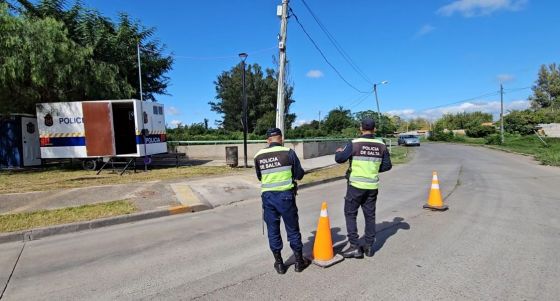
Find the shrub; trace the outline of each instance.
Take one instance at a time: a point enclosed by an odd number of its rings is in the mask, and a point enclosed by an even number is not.
[[[470,137],[477,138],[485,137],[489,135],[494,134],[496,131],[495,127],[491,126],[476,125],[470,127],[466,129],[466,135]]]

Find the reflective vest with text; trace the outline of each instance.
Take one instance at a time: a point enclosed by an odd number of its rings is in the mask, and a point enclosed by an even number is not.
[[[359,138],[352,141],[352,155],[351,159],[349,181],[350,185],[356,188],[368,190],[378,189],[379,178],[378,177],[383,155],[387,148],[381,139],[367,138]]]
[[[287,191],[293,189],[294,185],[293,183],[292,164],[288,154],[290,150],[289,148],[281,146],[275,146],[260,150],[255,156],[255,164],[258,164],[261,172],[261,192],[272,191]]]

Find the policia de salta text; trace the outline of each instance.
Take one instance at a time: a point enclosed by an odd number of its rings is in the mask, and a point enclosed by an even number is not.
[[[259,151],[254,158],[256,174],[261,183],[262,199],[262,204],[268,235],[269,245],[275,259],[274,267],[279,274],[284,274],[287,270],[282,258],[281,252],[283,244],[280,232],[280,217],[284,222],[287,236],[295,257],[295,271],[300,272],[310,265],[310,261],[303,257],[302,251],[303,247],[299,225],[298,210],[296,204],[297,184],[294,180],[301,180],[304,175],[304,171],[295,152],[283,146],[282,132],[277,127],[267,130],[267,139],[268,147]]]
[[[344,207],[344,211],[350,247],[341,254],[346,258],[363,258],[364,254],[369,257],[374,255],[374,244],[376,232],[375,225],[375,214],[378,191],[379,180],[378,173],[390,170],[392,166],[389,152],[382,140],[374,137],[375,127],[375,121],[369,118],[365,118],[361,123],[361,129],[362,136],[349,142],[343,149],[337,149],[334,160],[338,163],[344,163],[350,160],[349,168],[346,175],[348,181],[347,190]],[[365,220],[365,246],[360,245],[356,220],[360,206],[362,209]]]

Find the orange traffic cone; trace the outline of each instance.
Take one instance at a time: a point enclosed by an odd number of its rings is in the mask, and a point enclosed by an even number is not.
[[[339,254],[334,254],[332,239],[331,234],[330,222],[328,217],[327,204],[326,202],[322,202],[321,212],[315,237],[313,251],[313,262],[317,265],[325,268],[333,265],[345,259]]]
[[[444,205],[440,190],[437,172],[434,171],[433,174],[432,182],[428,200],[427,202],[428,203],[423,206],[423,208],[428,209],[442,211],[448,210],[448,206]]]

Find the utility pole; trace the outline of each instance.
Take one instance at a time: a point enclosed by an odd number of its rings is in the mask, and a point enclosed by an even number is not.
[[[277,8],[277,14],[281,16],[281,32],[279,38],[279,42],[278,46],[279,50],[279,66],[278,81],[277,102],[276,123],[276,127],[280,129],[284,135],[285,125],[284,121],[285,113],[285,101],[284,103],[285,93],[284,81],[285,75],[286,51],[287,25],[288,4],[289,0],[282,0],[281,15],[280,15],[280,7]]]
[[[319,113],[319,121],[318,119],[319,123],[319,130],[321,130],[321,111],[317,112]]]
[[[140,100],[143,101],[142,81],[141,65],[140,52],[140,43],[137,43],[137,56],[138,66],[139,82],[139,86]]]
[[[145,127],[145,123],[143,105],[143,101],[142,78],[141,68],[140,47],[140,42],[138,42],[137,45],[137,58],[138,66],[139,84],[140,104],[140,119],[142,124],[142,128],[141,133],[142,133],[144,148],[143,146],[144,152],[144,170],[146,173],[147,169],[147,166],[149,159],[147,156],[146,136],[147,136]]]
[[[239,56],[241,60],[241,65],[243,70],[242,73],[242,93],[243,101],[242,99],[243,117],[242,121],[243,125],[243,131],[244,151],[244,167],[248,169],[247,154],[247,143],[248,123],[247,102],[246,87],[245,78],[246,80],[245,69],[245,61],[248,55],[245,53],[240,53]]]
[[[504,139],[504,118],[503,113],[504,115],[503,108],[503,94],[504,92],[503,88],[503,84],[500,84],[501,103],[501,109],[500,118],[501,126],[500,124],[501,138],[501,142],[502,144],[505,142]]]
[[[374,84],[374,90],[377,107],[378,115],[378,130],[381,130],[381,117],[379,104],[377,90],[377,84]]]

